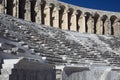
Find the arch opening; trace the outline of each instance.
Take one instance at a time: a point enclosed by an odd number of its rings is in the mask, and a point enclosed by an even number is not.
[[[14,5],[13,4],[13,0],[7,0],[7,6],[6,7],[8,16],[9,15],[13,15],[13,9]]]
[[[115,22],[117,18],[116,16],[112,16],[110,17],[111,25],[111,35],[112,35],[116,34],[114,33],[118,31],[116,31],[117,29],[116,30],[117,26],[115,24]]]
[[[102,18],[103,23],[102,34],[105,34],[106,32],[106,27],[105,23],[108,17],[105,15],[103,15]]]
[[[19,0],[19,18],[24,19],[25,15],[23,14],[26,12],[25,9],[25,4],[26,0]]]
[[[65,6],[63,5],[60,6],[59,16],[59,20],[60,26],[59,27],[61,30],[63,26],[62,26],[64,21],[63,18],[63,17],[65,10]]]
[[[31,3],[31,21],[34,22],[35,22],[36,18],[35,20],[36,14],[35,10],[36,0],[32,0]]]
[[[100,26],[99,25],[101,24],[97,24],[100,22],[98,22],[99,16],[100,15],[96,13],[94,16],[94,32],[92,33],[96,33],[94,34],[99,33],[98,31],[100,30],[98,30]]]
[[[85,15],[85,32],[89,33],[87,32],[89,32],[89,28],[88,21],[91,15],[89,12],[86,12]]]
[[[72,24],[71,20],[73,12],[73,10],[74,9],[70,8],[68,10],[68,30],[71,30]],[[73,27],[75,27],[74,25]]]
[[[78,10],[77,10],[77,31],[80,31],[81,27],[81,22],[80,19],[81,21],[81,17],[82,11]]]
[[[50,25],[53,26],[54,24],[55,17],[54,14],[55,16],[54,11],[55,5],[52,3],[50,3]]]
[[[46,15],[45,15],[44,11],[46,4],[47,3],[43,0],[41,6],[41,17],[42,15],[41,19],[42,17],[41,22],[43,24],[45,24],[45,19]]]

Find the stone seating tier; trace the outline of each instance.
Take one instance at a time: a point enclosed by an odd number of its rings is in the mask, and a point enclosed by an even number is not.
[[[2,52],[8,53],[12,55],[18,56],[22,56],[26,57],[35,56],[39,58],[44,57],[46,57],[47,62],[60,64],[58,63],[70,62],[66,60],[72,60],[70,61],[74,63],[74,62],[79,64],[80,63],[75,61],[79,61],[83,59],[94,61],[100,61],[101,59],[105,60],[105,59],[109,60],[111,58],[116,59],[116,57],[119,61],[119,56],[111,51],[107,51],[107,47],[105,52],[103,49],[103,52],[99,46],[93,48],[92,44],[97,45],[98,45],[95,41],[90,38],[87,38],[89,34],[81,34],[82,35],[87,36],[85,39],[89,39],[85,42],[84,41],[86,40],[82,40],[83,37],[79,38],[78,38],[72,34],[73,32],[67,31],[63,31],[59,29],[55,29],[50,27],[45,27],[41,25],[38,25],[27,22],[23,22],[23,20],[18,20],[14,18],[6,16],[5,19],[1,20],[1,24],[0,29],[1,33],[2,33],[0,38],[1,48],[0,46]],[[99,39],[104,42],[104,40],[105,36],[98,36]],[[64,60],[63,61],[62,56],[66,56],[66,59]],[[74,36],[73,40],[71,37],[69,40],[68,36],[70,37]],[[115,41],[119,39],[120,38],[114,38],[116,39]],[[74,33],[74,34],[78,35],[78,34],[79,33]],[[5,16],[6,15],[2,15],[1,17]],[[87,45],[87,44],[91,44],[91,45]],[[5,36],[3,35],[8,34]],[[103,45],[98,44],[101,46]],[[111,49],[113,48],[111,47],[110,47]],[[98,47],[98,49],[96,48]],[[80,33],[79,35],[80,36]],[[111,37],[112,39],[112,36]],[[77,39],[79,40],[76,40]]]

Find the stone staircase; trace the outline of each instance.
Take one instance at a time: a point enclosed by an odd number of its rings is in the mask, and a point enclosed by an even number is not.
[[[11,74],[13,67],[14,69],[14,64],[18,63],[20,59],[4,59],[3,62],[1,71],[0,80],[9,80],[9,75]]]

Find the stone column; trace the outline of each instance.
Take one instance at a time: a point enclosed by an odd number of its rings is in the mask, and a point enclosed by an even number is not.
[[[35,11],[36,15],[35,20],[37,24],[42,24],[42,20],[41,9],[41,3],[40,5],[39,1],[37,1],[35,7]]]
[[[63,20],[62,29],[67,30],[68,30],[68,13],[69,11],[68,10],[64,10],[62,20]]]
[[[53,20],[53,26],[57,28],[61,27],[60,26],[59,19],[59,12],[60,8],[59,7],[55,7],[52,14]]]
[[[71,25],[70,29],[74,31],[78,30],[77,29],[77,13],[78,12],[74,11],[71,17]]]
[[[50,14],[50,7],[51,7],[48,3],[45,7],[44,13],[45,15],[45,23],[43,24],[50,26],[51,25],[50,20],[51,22],[50,17],[51,19]]]
[[[3,10],[4,8],[3,13],[6,14],[7,14],[7,4],[8,4],[7,0],[3,0],[4,7]]]
[[[111,33],[110,29],[111,30],[110,26],[111,28],[110,20],[108,19],[106,19],[104,23],[104,31],[105,35],[110,34]]]
[[[116,19],[113,23],[112,25],[113,29],[114,35],[118,35],[119,34],[119,30],[120,26],[118,20]]]
[[[0,4],[0,13],[5,13],[5,4],[8,4],[4,2],[6,2],[6,0],[2,0]]]
[[[28,21],[31,21],[31,4],[30,0],[26,0],[25,7],[25,18],[24,19]]]
[[[107,33],[111,35],[112,32],[110,31],[112,31],[111,28],[112,30],[111,26],[112,28],[110,19],[108,19],[108,30],[109,32]]]
[[[103,22],[100,17],[99,17],[96,24],[96,34],[102,34],[103,30],[102,32],[103,28]]]
[[[120,21],[119,20],[117,21],[118,25],[118,35],[120,35]]]
[[[19,16],[19,0],[14,0],[13,3],[13,16],[18,18]]]
[[[94,31],[94,20],[91,15],[90,17],[89,15],[89,18],[87,22],[88,29],[88,33],[93,33]]]
[[[78,22],[79,27],[80,26],[79,32],[84,33],[86,32],[85,22],[86,24],[85,19],[85,15],[83,14],[79,17]]]

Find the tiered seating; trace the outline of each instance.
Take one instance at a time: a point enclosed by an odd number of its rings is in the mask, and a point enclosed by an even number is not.
[[[11,54],[19,57],[23,56],[24,57],[32,57],[41,59],[41,57],[45,57],[46,61],[46,62],[54,64],[63,64],[72,63],[77,64],[81,63],[81,60],[89,60],[93,62],[101,62],[106,60],[110,62],[112,64],[119,64],[119,58],[117,54],[110,51],[108,53],[107,47],[105,51],[100,50],[102,49],[98,49],[96,48],[100,48],[99,45],[104,46],[101,44],[97,45],[97,43],[91,38],[89,37],[87,40],[87,37],[86,37],[87,41],[85,42],[81,39],[78,41],[74,39],[71,39],[67,38],[67,36],[72,37],[73,35],[69,31],[65,31],[59,30],[61,29],[56,29],[48,27],[44,27],[43,25],[39,25],[39,26],[35,24],[19,20],[17,20],[11,17],[6,17],[6,18],[1,20],[0,25],[0,41],[1,45],[0,49],[2,52]],[[119,46],[118,41],[119,38],[114,38],[113,36],[113,42],[117,45],[113,47],[111,45],[110,48],[112,49],[116,47]],[[107,44],[108,43],[104,40],[103,40],[99,37],[105,38],[101,36],[97,36],[100,38],[100,40]],[[109,43],[109,44],[113,45],[112,42],[108,41]],[[87,34],[83,34],[86,36],[90,36]],[[65,56],[64,60],[63,57],[63,56]],[[97,46],[99,47],[95,47],[95,45]],[[68,32],[70,33],[68,34],[67,32]],[[79,33],[75,34],[78,35],[78,34]],[[2,17],[4,16],[3,14]],[[80,33],[79,35],[81,35]],[[116,39],[117,41],[115,41]],[[112,36],[111,37],[112,39]]]
[[[14,67],[14,63],[15,64],[20,60],[18,59],[10,59],[6,60],[3,60],[4,64],[3,62],[1,71],[0,80],[9,80],[9,75],[13,72],[11,72]]]

